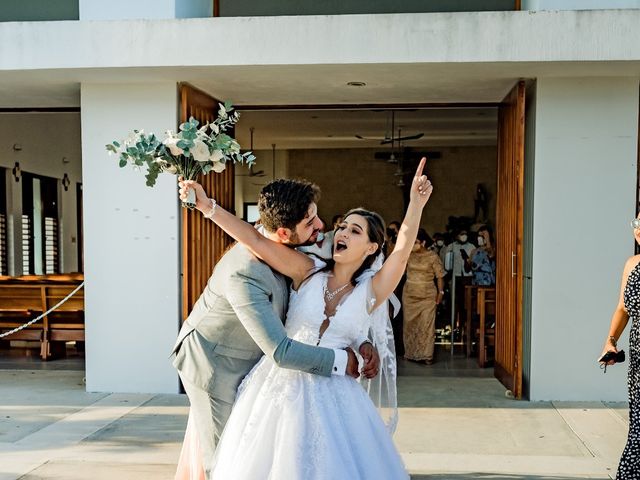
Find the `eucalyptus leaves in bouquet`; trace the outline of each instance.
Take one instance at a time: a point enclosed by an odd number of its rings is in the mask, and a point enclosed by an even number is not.
[[[218,173],[223,172],[228,162],[252,165],[256,157],[250,152],[240,153],[240,146],[236,140],[225,132],[238,122],[240,114],[234,110],[232,104],[228,102],[219,106],[218,115],[214,122],[200,126],[199,122],[193,118],[179,126],[179,132],[166,131],[164,139],[160,139],[153,133],[146,134],[143,130],[135,130],[125,140],[113,142],[105,146],[109,153],[117,155],[119,159],[119,166],[123,168],[130,165],[139,170],[143,167],[147,168],[146,185],[153,188],[160,173],[168,173],[181,176],[189,180],[196,180],[200,174],[206,175],[212,171]],[[190,196],[182,205],[191,208],[195,207],[195,193],[191,189]]]

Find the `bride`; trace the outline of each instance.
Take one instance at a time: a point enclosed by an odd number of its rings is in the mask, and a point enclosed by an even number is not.
[[[426,161],[422,158],[411,186],[409,206],[393,251],[383,264],[384,222],[378,214],[362,209],[350,210],[335,231],[332,260],[325,263],[266,238],[250,225],[224,210],[208,197],[198,182],[180,181],[180,197],[185,199],[190,188],[195,188],[198,208],[235,239],[244,244],[257,256],[276,270],[292,279],[291,299],[286,324],[289,337],[305,343],[333,348],[346,348],[356,339],[371,332],[381,357],[380,381],[391,380],[390,389],[376,392],[375,399],[386,415],[386,423],[362,385],[349,376],[322,377],[298,371],[278,368],[268,357],[263,357],[241,384],[234,407],[217,448],[212,479],[335,479],[339,478],[368,479],[372,478],[407,479],[408,475],[390,436],[396,423],[395,386],[395,357],[387,345],[389,335],[387,302],[401,278],[416,238],[422,212],[433,190],[431,182],[422,174]]]

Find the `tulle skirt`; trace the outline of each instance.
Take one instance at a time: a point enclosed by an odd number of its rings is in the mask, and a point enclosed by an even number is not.
[[[365,391],[355,379],[345,376],[323,377],[278,367],[265,356],[241,385],[238,398],[217,449],[212,478],[216,480],[233,480],[290,479],[294,480],[345,479],[409,479],[408,475],[390,436],[378,412]]]

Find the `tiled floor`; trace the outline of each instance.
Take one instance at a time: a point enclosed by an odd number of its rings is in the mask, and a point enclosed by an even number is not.
[[[479,370],[474,360],[458,355],[453,358],[440,352],[437,363],[430,366],[399,360],[399,389],[400,421],[394,440],[415,480],[557,480],[583,478],[611,478],[625,440],[628,421],[626,405],[595,402],[586,404],[516,401],[505,396],[505,390],[493,376],[492,368]],[[188,412],[188,401],[184,395],[157,395],[86,393],[83,382],[83,359],[79,355],[43,363],[36,357],[0,355],[0,364],[14,369],[0,369],[0,480],[21,478],[25,480],[136,479],[173,479]]]

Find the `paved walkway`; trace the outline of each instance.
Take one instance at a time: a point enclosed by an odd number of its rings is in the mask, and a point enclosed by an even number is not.
[[[458,370],[444,362],[437,368],[401,363],[399,387],[401,408],[399,428],[394,438],[414,479],[509,479],[554,480],[574,478],[612,478],[625,441],[628,421],[626,404],[535,403],[514,401],[505,397],[504,388],[484,370]],[[187,399],[180,395],[107,394],[85,392],[80,371],[56,370],[0,370],[0,479],[42,479],[87,480],[172,479],[187,418]]]

